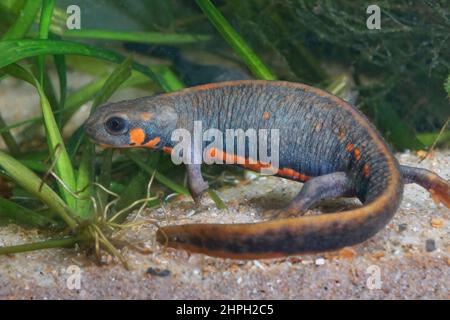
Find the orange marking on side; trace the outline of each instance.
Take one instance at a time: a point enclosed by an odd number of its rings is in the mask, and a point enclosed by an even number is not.
[[[354,148],[354,145],[352,143],[348,143],[350,144],[347,144],[346,149],[348,152],[352,152]]]
[[[168,147],[163,147],[163,152],[168,154],[172,154],[171,153],[173,149],[174,148]]]
[[[272,164],[267,164],[247,158],[232,154],[228,154],[216,148],[211,148],[209,154],[213,158],[218,159],[222,159],[224,163],[228,163],[231,159],[232,163],[253,171],[260,172],[263,168],[275,173],[281,176],[295,180],[305,182],[311,178],[292,169],[288,168],[282,168],[277,170],[270,165]]]
[[[283,168],[279,170],[278,171],[278,175],[290,178],[295,180],[302,181],[307,181],[311,178],[292,169],[288,168]]]
[[[135,128],[130,131],[130,141],[131,143],[135,143],[136,145],[140,145],[144,142],[145,138],[145,133],[143,129],[139,128]]]
[[[160,137],[155,137],[155,138],[149,141],[143,145],[144,147],[153,148],[161,141]]]
[[[354,153],[356,160],[360,160],[361,156],[361,152],[360,149],[356,148],[354,151]]]
[[[263,114],[263,116],[262,116],[264,120],[269,120],[270,116],[269,112],[267,111],[266,110]]]
[[[363,173],[365,177],[368,177],[370,173],[369,165],[367,164],[365,164],[363,168]]]

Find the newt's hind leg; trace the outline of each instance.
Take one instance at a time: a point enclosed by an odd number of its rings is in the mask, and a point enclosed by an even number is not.
[[[421,186],[429,191],[433,200],[437,204],[441,203],[450,209],[450,182],[440,177],[440,176],[429,170],[425,169],[407,166],[402,165],[400,168],[403,178],[404,184],[415,183]]]
[[[271,210],[263,214],[266,216],[273,216],[276,218],[284,218],[286,217],[305,214],[307,210],[320,201],[326,199],[344,196],[355,196],[353,184],[351,180],[345,172],[337,172],[313,178],[305,183],[299,193],[286,208],[278,210]]]

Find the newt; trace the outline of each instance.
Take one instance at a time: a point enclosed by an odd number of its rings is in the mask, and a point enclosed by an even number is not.
[[[158,242],[167,246],[213,256],[241,259],[261,259],[334,250],[360,243],[370,238],[387,225],[399,207],[405,184],[416,183],[430,192],[432,199],[450,208],[450,183],[430,170],[400,165],[382,136],[362,113],[342,99],[324,91],[307,85],[282,81],[238,80],[197,86],[170,93],[107,104],[99,108],[90,116],[85,125],[86,134],[97,143],[114,148],[141,147],[171,152],[174,145],[170,134],[179,127],[193,132],[195,121],[202,121],[204,128],[215,128],[221,130],[259,128],[279,130],[279,164],[276,172],[277,176],[305,183],[301,190],[290,203],[270,220],[254,223],[224,224],[187,224],[161,227],[156,234]],[[343,197],[356,197],[362,202],[362,206],[344,211],[317,215],[303,215],[313,206],[323,199]],[[186,164],[188,187],[194,200],[198,200],[209,186],[202,177],[200,164]],[[264,166],[245,162],[241,166],[257,171]],[[223,156],[237,157],[237,154],[226,154],[226,150],[216,150]]]

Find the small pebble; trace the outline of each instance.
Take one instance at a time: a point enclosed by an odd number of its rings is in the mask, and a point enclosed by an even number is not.
[[[398,231],[401,232],[405,231],[407,229],[407,225],[406,223],[402,223],[398,225]]]
[[[434,239],[428,239],[427,238],[425,247],[427,252],[431,252],[436,250],[436,246],[435,241]]]
[[[435,218],[432,218],[430,224],[431,222],[431,226],[435,228],[441,228],[445,225],[444,224],[443,220]]]
[[[170,276],[171,273],[170,270],[166,269],[163,269],[150,267],[150,268],[147,269],[146,273],[151,275],[154,276],[165,277]]]
[[[260,262],[255,260],[254,262],[253,260],[254,265],[262,270],[265,270],[265,268]]]
[[[323,258],[319,258],[315,260],[315,264],[318,265],[324,265],[325,263],[325,259]]]

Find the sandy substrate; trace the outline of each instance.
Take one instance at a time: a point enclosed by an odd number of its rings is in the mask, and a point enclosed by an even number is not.
[[[379,298],[390,299],[450,299],[450,246],[449,241],[450,209],[434,205],[426,191],[416,185],[407,185],[400,209],[388,226],[371,239],[362,244],[333,253],[300,256],[274,260],[246,261],[225,260],[163,248],[154,242],[155,227],[148,223],[129,229],[125,237],[128,242],[142,241],[140,245],[151,252],[145,253],[126,247],[122,251],[132,267],[131,271],[126,270],[112,258],[105,257],[107,264],[100,266],[93,264],[93,258],[71,249],[55,249],[0,257],[0,299],[99,299],[137,298],[150,299],[334,299],[340,298],[365,299]],[[265,208],[276,207],[287,201],[301,188],[301,184],[271,177],[262,177],[246,184],[219,190],[219,194],[227,203],[230,208],[220,211],[210,202],[201,210],[193,211],[189,200],[177,200],[164,209],[150,210],[137,217],[130,217],[138,222],[153,218],[165,220],[166,215],[171,223],[202,222],[249,222],[261,220],[260,214]],[[436,171],[446,179],[450,179],[450,151],[442,151],[420,163],[415,155],[407,153],[398,155],[401,163],[424,167]],[[0,227],[0,246],[9,245],[44,239],[46,235],[12,225]],[[77,279],[81,279],[79,289],[74,288]]]

